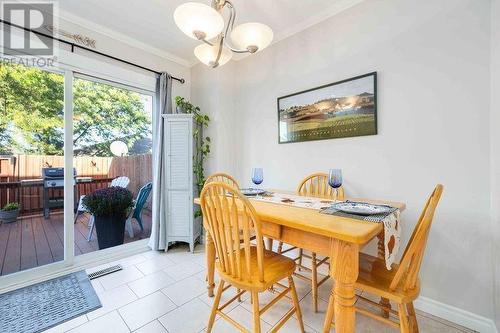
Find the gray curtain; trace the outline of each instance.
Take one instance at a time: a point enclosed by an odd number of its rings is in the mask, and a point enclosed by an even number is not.
[[[156,105],[153,114],[153,169],[152,212],[152,230],[149,242],[149,247],[154,250],[166,250],[168,246],[167,241],[167,212],[166,207],[167,201],[165,188],[167,184],[166,179],[165,167],[166,160],[164,155],[165,133],[164,122],[162,116],[164,114],[169,114],[173,113],[172,106],[172,78],[169,74],[164,72],[157,78],[156,93]]]

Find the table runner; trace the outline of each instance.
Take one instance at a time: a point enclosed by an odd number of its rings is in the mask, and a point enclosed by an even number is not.
[[[331,208],[331,205],[337,201],[314,197],[308,197],[282,193],[266,192],[265,194],[248,198],[252,200],[268,202],[279,204],[311,209],[318,210],[322,213],[333,215],[346,217],[374,223],[384,223],[384,236],[385,258],[386,268],[390,271],[399,251],[401,234],[400,221],[400,210],[395,208],[392,212],[385,214],[381,214],[369,216],[363,216],[345,213]]]
[[[401,234],[400,221],[400,210],[394,207],[391,212],[383,214],[378,214],[367,216],[363,216],[342,212],[330,207],[320,210],[321,213],[338,216],[347,217],[364,221],[384,224],[384,231],[385,263],[388,270],[392,270],[392,265],[395,261],[399,251]]]
[[[331,199],[326,199],[314,197],[308,197],[291,194],[280,193],[272,192],[266,192],[265,194],[257,196],[247,197],[251,200],[270,202],[280,204],[297,207],[313,209],[318,210],[327,208],[331,206],[335,201]]]

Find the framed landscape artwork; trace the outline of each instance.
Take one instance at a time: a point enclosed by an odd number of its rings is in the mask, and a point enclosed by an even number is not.
[[[377,72],[371,73],[330,84],[285,96],[278,98],[279,143],[287,143],[327,139],[372,135],[377,135]]]

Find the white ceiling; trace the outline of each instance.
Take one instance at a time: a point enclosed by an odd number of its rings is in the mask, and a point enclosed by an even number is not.
[[[87,28],[109,35],[114,38],[128,43],[142,46],[159,55],[185,65],[191,65],[197,62],[192,49],[200,43],[185,36],[176,26],[173,19],[173,12],[178,5],[189,1],[183,0],[65,0],[59,2],[60,17]],[[363,0],[232,0],[237,12],[236,24],[253,21],[261,22],[268,25],[273,29],[275,42],[301,31],[362,1]],[[205,3],[210,5],[210,0],[191,0]]]

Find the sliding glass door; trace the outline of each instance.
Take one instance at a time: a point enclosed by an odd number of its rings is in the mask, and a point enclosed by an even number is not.
[[[151,228],[151,179],[152,127],[151,122],[153,103],[153,93],[77,73],[67,69],[42,69],[13,64],[2,63],[0,67],[0,210],[0,267],[0,277],[13,276],[9,281],[17,280],[11,273],[26,272],[41,273],[40,269],[47,267],[43,272],[60,269],[73,263],[75,256],[89,254],[85,260],[90,261],[99,249],[98,237],[93,222],[93,216],[80,203],[80,199],[98,189],[107,188],[113,185],[125,187],[131,191],[136,202],[124,236],[124,244],[150,237]]]
[[[64,216],[63,212],[64,196],[64,111],[64,74],[20,65],[4,63],[0,66],[0,206],[3,210],[0,214],[0,275],[3,276],[64,260]]]
[[[124,244],[149,237],[151,232],[151,174],[152,130],[152,96],[142,91],[118,84],[77,74],[73,83],[73,139],[74,167],[77,173],[77,198],[82,201],[85,196],[96,190],[115,186],[124,187],[131,191],[137,202],[135,211],[131,212],[126,224],[126,231],[123,238]],[[101,232],[96,227],[94,216],[80,203],[76,216],[74,233],[75,255],[83,254],[96,251],[109,241],[110,236]]]

